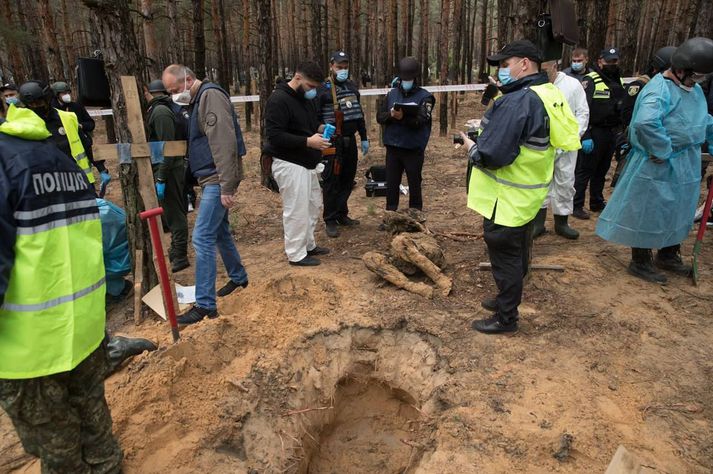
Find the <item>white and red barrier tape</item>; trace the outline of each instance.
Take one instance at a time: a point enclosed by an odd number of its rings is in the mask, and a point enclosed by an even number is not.
[[[458,85],[426,86],[425,89],[432,93],[453,92],[465,92],[482,91],[486,88],[487,84],[462,84]],[[373,96],[386,95],[391,88],[373,88],[369,89],[360,89],[361,96]],[[232,96],[230,99],[232,103],[236,103],[259,102],[261,96],[257,95],[249,95],[245,96]],[[88,111],[90,116],[102,116],[113,115],[112,109],[92,109]],[[637,78],[624,78],[625,83],[634,81]]]

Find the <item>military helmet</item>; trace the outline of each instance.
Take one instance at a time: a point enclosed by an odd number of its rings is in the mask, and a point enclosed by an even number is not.
[[[57,94],[65,92],[70,92],[71,88],[70,87],[66,82],[60,82],[55,82],[51,84],[50,88],[54,94]]]
[[[675,46],[666,46],[657,50],[652,57],[651,61],[651,65],[654,69],[662,71],[667,69],[671,67],[671,59],[673,55],[677,49]]]
[[[167,93],[166,89],[161,79],[157,79],[152,81],[151,81],[148,86],[148,91],[151,93],[156,93],[160,92]]]
[[[21,101],[26,105],[35,101],[48,99],[49,92],[49,88],[45,86],[40,81],[36,81],[28,81],[22,84],[19,89],[19,96]]]
[[[672,68],[687,70],[702,74],[708,74],[713,72],[713,40],[701,37],[696,37],[688,40],[678,47],[671,59]]]

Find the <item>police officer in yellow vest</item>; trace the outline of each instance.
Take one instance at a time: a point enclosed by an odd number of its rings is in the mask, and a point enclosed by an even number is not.
[[[107,358],[103,342],[105,335],[105,273],[103,261],[101,225],[93,189],[82,170],[56,147],[42,119],[30,110],[13,106],[8,111],[7,120],[0,125],[0,279],[0,406],[9,414],[25,450],[41,459],[43,473],[117,473],[121,471],[122,452],[112,434],[112,419],[104,395],[104,379],[107,368]]]
[[[78,118],[75,113],[64,111],[50,107],[51,95],[51,90],[37,81],[28,81],[20,86],[19,91],[20,99],[25,106],[33,111],[44,120],[47,128],[52,135],[52,141],[68,156],[74,159],[85,174],[87,180],[93,187],[95,180],[92,170],[92,164],[86,153],[80,137]],[[104,168],[100,174],[102,181],[107,183],[111,179],[109,174]]]
[[[573,216],[579,219],[589,219],[590,215],[584,208],[587,187],[589,187],[589,207],[592,212],[601,212],[606,204],[603,194],[604,184],[616,146],[616,138],[621,129],[623,104],[625,93],[618,63],[620,54],[616,48],[609,48],[602,51],[596,65],[592,67],[592,71],[584,77],[582,81],[590,111],[589,128],[582,138],[582,150],[578,155],[575,173],[575,195],[573,201]]]
[[[484,237],[488,250],[494,279],[499,291],[496,298],[486,300],[481,303],[484,308],[495,313],[491,318],[473,321],[473,329],[485,333],[503,333],[516,331],[518,326],[518,307],[521,301],[524,278],[528,270],[531,235],[531,224],[546,197],[553,176],[555,148],[570,151],[579,149],[580,145],[577,122],[560,90],[550,82],[546,73],[538,71],[543,59],[540,51],[529,40],[518,40],[506,46],[498,53],[487,58],[490,65],[499,66],[498,75],[502,95],[485,114],[481,122],[481,132],[476,143],[462,135],[468,154],[471,171],[468,190],[468,206],[483,216]]]

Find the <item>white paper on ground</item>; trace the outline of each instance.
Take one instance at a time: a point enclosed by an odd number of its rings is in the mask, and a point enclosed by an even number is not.
[[[176,284],[175,287],[176,287],[177,299],[179,303],[186,305],[195,303],[196,299],[195,294],[195,286],[186,286],[186,287]]]
[[[150,290],[147,294],[143,296],[142,301],[151,309],[163,319],[167,320],[166,312],[165,311],[160,284]],[[190,307],[190,303],[182,303],[179,299],[179,305],[178,312],[181,313],[185,311]],[[195,287],[180,287],[180,285],[176,285],[177,293],[179,293],[179,288],[193,288],[193,301],[195,301]]]

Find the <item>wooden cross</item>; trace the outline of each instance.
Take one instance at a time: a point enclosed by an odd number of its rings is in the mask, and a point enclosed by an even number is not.
[[[147,210],[159,207],[159,203],[155,190],[150,147],[146,137],[141,106],[140,98],[135,77],[131,76],[122,76],[121,80],[127,112],[128,125],[133,139],[131,146],[131,158],[136,162],[139,185],[139,193]],[[94,157],[97,161],[109,159],[119,160],[118,144],[98,144],[93,146]],[[187,146],[185,141],[169,141],[164,144],[163,156],[178,156],[185,155]],[[166,237],[163,231],[163,225],[158,225],[159,232],[163,246],[163,255],[154,255],[154,265],[159,275],[159,257],[166,263],[168,245]],[[171,275],[170,280],[171,292],[173,300],[174,308],[178,308],[174,279]],[[135,322],[140,323],[140,313],[135,315]],[[167,307],[165,300],[163,308]],[[135,266],[140,269],[140,264]]]

